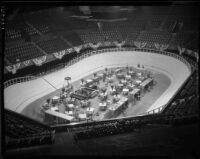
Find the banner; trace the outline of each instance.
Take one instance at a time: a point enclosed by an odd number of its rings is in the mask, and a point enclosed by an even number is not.
[[[26,60],[28,61],[23,61],[23,63],[26,67],[27,66],[30,64],[30,60]]]
[[[65,50],[62,50],[62,51],[54,53],[52,54],[58,59],[62,59],[62,58],[65,54]]]
[[[192,55],[192,50],[187,49],[187,53],[188,55]]]
[[[100,22],[97,22],[97,25],[100,31],[103,31],[103,26],[102,22],[98,21]]]
[[[71,53],[73,52],[73,48],[71,48],[67,49],[68,52]]]
[[[140,48],[140,42],[134,42],[134,45],[138,48]]]
[[[161,44],[160,46],[160,50],[163,51],[167,49],[169,45],[167,44]]]
[[[113,43],[118,47],[121,48],[125,43],[125,41],[120,41],[122,42],[118,41],[114,41]]]
[[[43,62],[44,63],[46,60],[46,56],[44,56],[37,58],[33,59],[33,63],[34,62],[36,66],[41,66]]]
[[[144,48],[146,46],[147,42],[140,42],[140,48]]]
[[[194,52],[194,54],[198,63],[199,60],[199,56],[198,52]]]
[[[104,46],[110,46],[111,44],[111,42],[109,41],[105,41],[104,44]]]
[[[99,42],[95,44],[91,43],[88,44],[91,48],[96,49],[101,45],[101,42]]]
[[[88,48],[89,43],[88,45],[87,43],[83,45],[84,48]]]
[[[20,68],[21,63],[18,63],[12,66],[6,66],[6,69],[10,72],[12,72],[12,74],[15,74],[17,70],[18,68],[19,70],[19,66]]]
[[[164,44],[154,43],[155,48],[161,51],[167,50],[166,49],[170,46],[168,44]]]
[[[183,51],[184,53],[186,49],[184,48],[180,48],[182,47],[178,46],[179,54],[182,55]]]
[[[74,48],[74,49],[78,54],[82,48],[82,45],[79,46],[75,47]]]
[[[160,44],[156,43],[154,45],[156,49],[160,50]]]

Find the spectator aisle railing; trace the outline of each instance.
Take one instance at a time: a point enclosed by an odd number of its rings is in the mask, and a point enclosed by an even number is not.
[[[53,131],[47,134],[38,134],[28,137],[21,138],[17,139],[11,138],[7,141],[6,142],[6,149],[12,149],[25,148],[29,147],[42,145],[47,144],[53,144],[55,140],[54,141],[55,135],[55,131]],[[31,143],[34,142],[34,144]]]
[[[71,129],[75,129],[79,128],[78,129],[82,127],[87,127],[87,129],[90,129],[90,125],[91,126],[93,127],[98,125],[111,123],[127,120],[127,121],[130,120],[141,121],[141,122],[144,121],[149,120],[149,121],[153,119],[155,122],[158,119],[168,118],[168,119],[172,117],[174,117],[174,115],[169,114],[171,115],[155,114],[148,114],[144,115],[141,115],[131,116],[115,118],[102,120],[96,121],[94,120],[90,122],[80,123],[61,124],[51,125],[51,129],[52,128],[59,132],[60,131],[66,130],[66,128]],[[85,130],[84,128],[83,130]]]
[[[160,113],[161,112],[168,106],[173,102],[176,97],[180,92],[180,89],[181,91],[182,87],[185,87],[184,86],[191,76],[188,76],[181,86],[181,87],[179,87],[177,91],[176,91],[174,96],[164,105],[154,109],[145,113],[141,114],[142,115],[151,114]]]
[[[5,82],[4,83],[4,89],[8,87],[17,83],[20,83],[29,81],[38,78],[34,76],[24,76],[26,77],[21,77],[12,79]]]

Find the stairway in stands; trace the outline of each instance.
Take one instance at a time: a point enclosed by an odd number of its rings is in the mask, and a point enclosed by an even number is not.
[[[71,47],[73,47],[73,45],[62,36],[60,36],[60,40],[61,38],[65,43]]]
[[[32,41],[31,43],[37,48],[45,55],[47,55],[47,53],[34,42]]]
[[[32,25],[30,23],[26,22],[27,25],[34,30],[41,36],[43,35],[41,32]]]

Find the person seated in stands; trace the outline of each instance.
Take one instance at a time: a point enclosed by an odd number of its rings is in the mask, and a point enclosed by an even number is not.
[[[172,106],[176,106],[177,104],[177,102],[175,101],[170,105]]]
[[[24,125],[21,124],[17,126],[21,127],[19,128],[24,128]]]
[[[185,98],[181,99],[179,99],[179,103],[182,104],[184,101],[185,103]],[[191,99],[190,97],[189,99]]]

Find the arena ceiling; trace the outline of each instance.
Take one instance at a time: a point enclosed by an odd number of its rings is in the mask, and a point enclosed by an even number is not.
[[[58,15],[61,17],[66,17],[64,18],[70,17],[75,15],[78,16],[92,16],[92,18],[97,19],[113,19],[126,18],[133,15],[137,13],[145,14],[147,15],[159,13],[162,14],[169,14],[171,9],[174,8],[173,10],[175,10],[176,14],[185,15],[195,15],[193,16],[199,15],[198,8],[199,7],[192,6],[176,5],[170,6],[172,5],[166,6],[66,6],[61,6],[57,7],[53,6],[34,6],[36,5],[29,6],[24,5],[20,6],[10,6],[6,8],[6,14],[9,20],[13,20],[14,19],[21,14],[33,13],[38,12],[44,13],[45,12],[51,13],[51,15]]]

